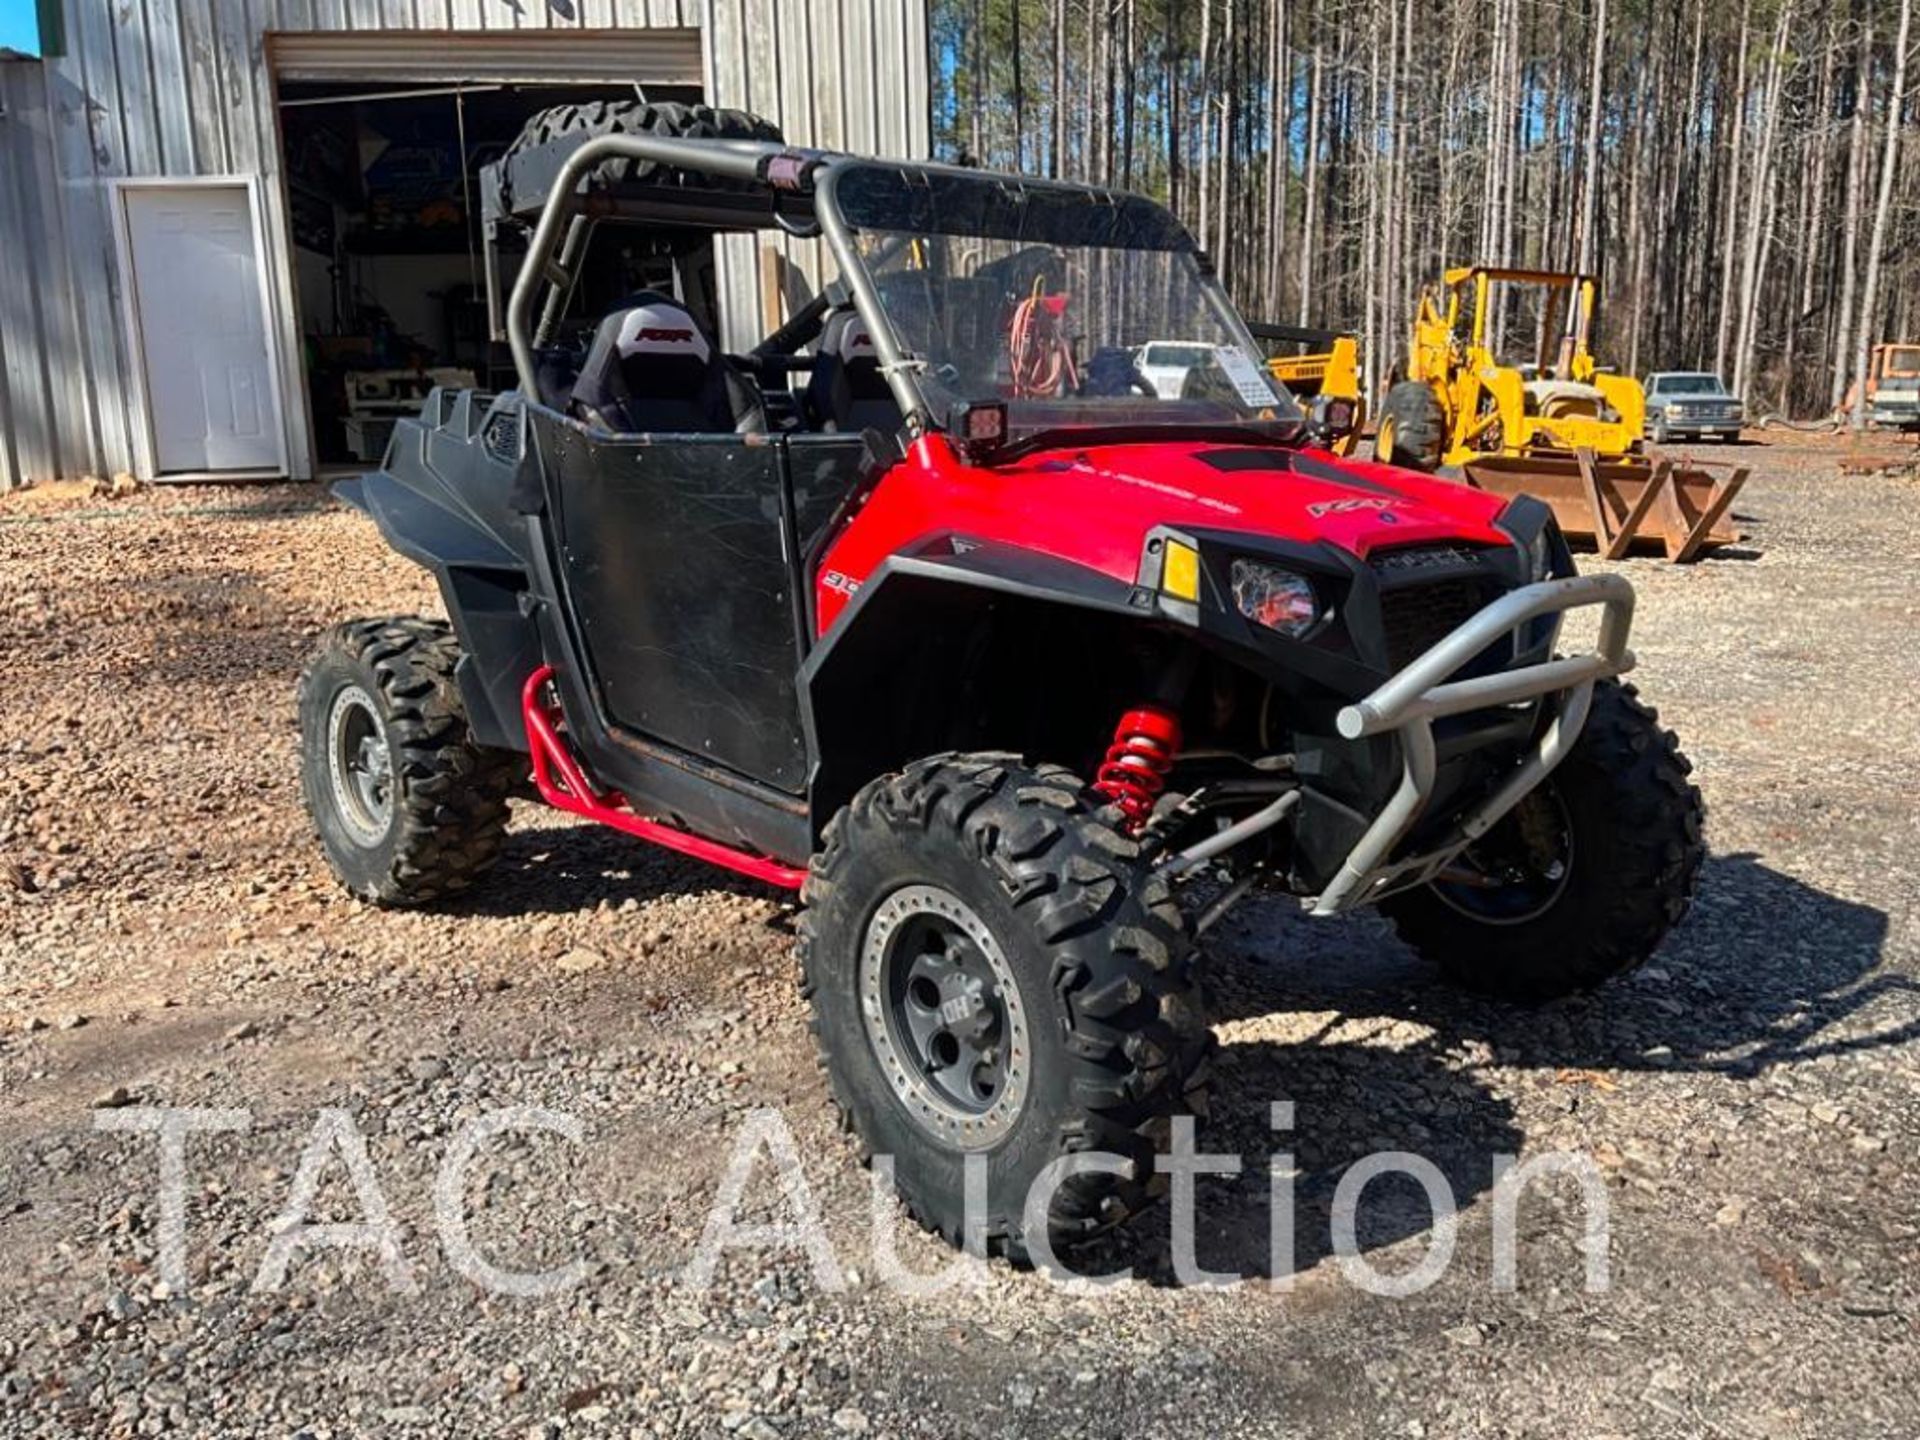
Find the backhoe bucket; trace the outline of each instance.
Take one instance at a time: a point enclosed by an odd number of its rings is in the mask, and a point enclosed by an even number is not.
[[[1608,560],[1628,555],[1635,545],[1661,547],[1670,561],[1686,564],[1706,549],[1739,541],[1743,537],[1730,520],[1730,507],[1749,477],[1747,468],[1666,458],[1598,459],[1585,449],[1565,458],[1538,455],[1485,457],[1460,465],[1458,479],[1503,497],[1526,493],[1550,505],[1564,534],[1591,542]]]

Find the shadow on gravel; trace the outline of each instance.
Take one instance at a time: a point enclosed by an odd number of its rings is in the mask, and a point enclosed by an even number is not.
[[[1586,995],[1536,1007],[1507,1004],[1455,990],[1397,941],[1383,921],[1370,917],[1325,929],[1275,902],[1254,921],[1258,937],[1238,936],[1218,957],[1219,994],[1215,1014],[1222,1019],[1287,1011],[1336,1011],[1346,1017],[1418,1021],[1436,1032],[1428,1043],[1446,1050],[1473,1039],[1493,1045],[1500,1063],[1520,1066],[1679,1070],[1747,1077],[1820,1056],[1906,1044],[1920,1035],[1920,982],[1900,973],[1878,973],[1889,924],[1884,912],[1825,893],[1768,867],[1748,853],[1710,857],[1692,913],[1645,969]],[[1903,1018],[1861,1034],[1829,1032],[1860,1029],[1857,1013],[1885,997],[1909,997]]]
[[[764,899],[778,892],[714,865],[681,857],[654,845],[596,824],[585,823],[510,829],[500,860],[483,885],[447,904],[448,913],[496,916],[575,914],[605,903],[617,907],[629,900],[641,904],[673,895],[728,895]]]
[[[1519,1153],[1526,1139],[1510,1102],[1494,1093],[1461,1049],[1484,1045],[1506,1067],[1677,1070],[1746,1078],[1818,1056],[1906,1043],[1920,1036],[1920,984],[1901,974],[1877,974],[1889,925],[1883,912],[1827,895],[1742,854],[1709,859],[1694,912],[1647,969],[1588,995],[1534,1008],[1504,1004],[1456,991],[1402,945],[1376,915],[1331,924],[1308,920],[1284,900],[1249,903],[1216,936],[1212,1012],[1217,1024],[1282,1013],[1318,1017],[1312,1030],[1284,1042],[1228,1037],[1213,1062],[1212,1117],[1201,1138],[1204,1152],[1241,1158],[1241,1175],[1197,1180],[1197,1261],[1202,1268],[1250,1279],[1272,1274],[1268,1157],[1285,1150],[1296,1159],[1292,1270],[1301,1274],[1334,1253],[1331,1224],[1335,1187],[1352,1164],[1379,1151],[1409,1151],[1437,1166],[1462,1211],[1492,1190],[1494,1157]],[[766,898],[766,888],[590,825],[515,830],[490,884],[451,908],[477,914],[565,913],[685,893]],[[1433,1216],[1423,1189],[1405,1175],[1387,1174],[1367,1185],[1355,1237],[1361,1255],[1429,1232]],[[1074,1261],[1080,1275],[1127,1268],[1147,1283],[1175,1284],[1163,1207]],[[1900,1006],[1898,1019],[1862,1034],[1829,1034],[1883,997]],[[1273,1101],[1294,1102],[1294,1128],[1275,1132],[1268,1122]],[[1367,1040],[1406,1021],[1418,1027]]]
[[[1325,1016],[1312,1032],[1289,1044],[1226,1042],[1218,1053],[1205,1151],[1241,1155],[1246,1175],[1198,1182],[1198,1258],[1204,1267],[1251,1276],[1269,1274],[1267,1154],[1289,1148],[1297,1157],[1295,1269],[1302,1272],[1331,1253],[1330,1216],[1334,1189],[1346,1168],[1373,1151],[1409,1150],[1438,1166],[1461,1209],[1492,1188],[1493,1156],[1520,1152],[1524,1139],[1511,1106],[1480,1083],[1460,1049],[1485,1044],[1503,1067],[1680,1070],[1742,1079],[1821,1056],[1905,1044],[1920,1036],[1920,984],[1903,974],[1877,974],[1889,925],[1885,913],[1828,895],[1741,854],[1709,859],[1694,912],[1646,970],[1588,995],[1534,1008],[1504,1004],[1456,991],[1406,949],[1377,916],[1331,925],[1306,919],[1284,901],[1248,905],[1216,943],[1211,1011],[1217,1023],[1281,1013]],[[1425,1232],[1432,1220],[1424,1193],[1409,1178],[1389,1175],[1368,1185],[1356,1237],[1361,1253]],[[1158,1219],[1134,1231],[1131,1245],[1087,1256],[1082,1274],[1129,1263],[1144,1280],[1173,1283]],[[1354,1028],[1384,1030],[1402,1021],[1429,1028],[1419,1039],[1390,1034],[1381,1045],[1353,1043]],[[1295,1102],[1295,1128],[1284,1135],[1268,1129],[1269,1106],[1278,1099]],[[1893,1019],[1863,1028],[1859,1012],[1889,998],[1898,1008]]]
[[[1200,1136],[1203,1154],[1239,1156],[1243,1170],[1237,1177],[1201,1176],[1195,1184],[1194,1260],[1203,1269],[1243,1280],[1304,1273],[1335,1253],[1332,1226],[1336,1188],[1349,1167],[1371,1154],[1405,1150],[1431,1163],[1444,1179],[1460,1212],[1493,1188],[1493,1157],[1520,1152],[1524,1138],[1509,1104],[1425,1045],[1400,1051],[1353,1043],[1229,1043],[1216,1053],[1210,1120]],[[1424,1188],[1405,1174],[1385,1173],[1368,1182],[1356,1209],[1354,1249],[1362,1255],[1430,1231],[1434,1215]],[[1074,1260],[1075,1271],[1086,1276],[1126,1268],[1141,1282],[1179,1286],[1167,1240],[1171,1206],[1164,1204]],[[1269,1185],[1277,1151],[1294,1157],[1292,1255],[1274,1262]],[[1295,1104],[1293,1129],[1279,1132],[1269,1127],[1270,1107],[1278,1099]],[[1395,1273],[1419,1262],[1419,1252],[1377,1265],[1382,1274]]]
[[[201,567],[152,576],[133,575],[116,583],[127,612],[112,622],[115,628],[128,628],[145,637],[144,650],[115,658],[106,668],[105,678],[117,690],[157,686],[234,685],[271,677],[291,694],[291,678],[298,673],[310,632],[308,627],[256,572],[230,567]]]

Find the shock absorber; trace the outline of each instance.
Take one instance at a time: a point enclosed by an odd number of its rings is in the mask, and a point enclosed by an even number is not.
[[[1162,706],[1144,705],[1124,713],[1116,729],[1114,737],[1092,787],[1120,810],[1126,830],[1136,834],[1151,817],[1156,799],[1163,791],[1182,739],[1177,714]]]

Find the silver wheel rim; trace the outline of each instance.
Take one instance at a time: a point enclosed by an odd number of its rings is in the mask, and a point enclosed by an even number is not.
[[[1480,896],[1475,894],[1476,887],[1436,879],[1428,888],[1450,909],[1480,923],[1497,926],[1525,925],[1552,910],[1566,892],[1577,860],[1571,814],[1563,796],[1550,782],[1524,799],[1521,804],[1551,805],[1558,831],[1556,853],[1546,864],[1537,864],[1530,874],[1512,877],[1512,890],[1504,907],[1486,902],[1503,891],[1499,885],[1488,885]],[[1519,823],[1518,807],[1499,823]]]
[[[976,1150],[996,1144],[1010,1132],[1023,1109],[1032,1078],[1029,1018],[1005,954],[987,924],[952,892],[934,885],[911,885],[888,894],[869,921],[861,946],[858,982],[862,1019],[871,1046],[891,1089],[919,1125],[959,1149]],[[935,972],[947,974],[938,1005],[928,1005],[911,992],[931,978],[919,962],[936,953],[959,957]],[[955,1078],[964,1069],[975,1082],[987,1075],[994,1081],[989,1095],[966,1094]],[[941,1064],[941,1036],[950,1042],[951,1063]],[[948,944],[944,951],[919,950],[936,938]]]
[[[393,818],[393,776],[391,753],[379,712],[369,694],[360,685],[348,685],[336,693],[330,707],[327,726],[329,783],[336,811],[351,836],[364,847],[379,843],[387,833]]]

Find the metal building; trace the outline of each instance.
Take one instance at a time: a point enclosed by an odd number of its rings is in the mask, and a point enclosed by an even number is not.
[[[546,96],[594,85],[745,108],[777,120],[792,143],[924,157],[930,141],[926,0],[145,0],[52,0],[45,59],[0,58],[0,486],[129,471],[144,479],[245,475],[311,477],[321,460],[307,403],[316,358],[300,317],[302,269],[315,270],[303,209],[310,155],[288,155],[288,104],[501,90]],[[192,408],[204,379],[183,370],[190,353],[218,377],[226,436],[178,439],[175,411]],[[723,290],[752,304],[758,291],[751,249],[723,253]],[[211,263],[232,281],[209,306],[197,270]]]

